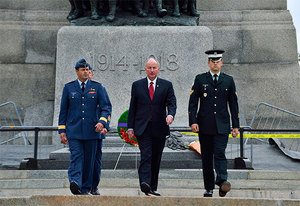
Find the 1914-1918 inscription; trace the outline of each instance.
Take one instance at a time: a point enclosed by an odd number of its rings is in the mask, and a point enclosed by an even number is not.
[[[93,67],[95,70],[102,71],[124,71],[124,72],[132,70],[143,72],[145,71],[143,69],[145,60],[151,57],[157,59],[160,64],[160,70],[161,72],[168,71],[173,72],[171,71],[176,71],[180,69],[180,65],[178,55],[174,53],[168,54],[154,55],[150,55],[146,57],[145,56],[141,56],[131,57],[127,55],[117,55],[105,54],[99,53],[101,54],[91,55],[91,59],[93,63]]]

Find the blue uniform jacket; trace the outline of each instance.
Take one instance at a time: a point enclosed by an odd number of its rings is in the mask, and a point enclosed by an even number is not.
[[[98,122],[103,124],[105,128],[109,129],[110,117],[112,109],[112,106],[107,93],[104,87],[100,83],[93,81],[89,80],[83,93],[77,80],[69,83],[65,84],[63,91],[60,108],[59,121],[59,133],[66,133],[68,139],[78,139],[83,140],[100,139],[104,139],[106,135],[101,135],[101,133],[95,131],[95,126]]]

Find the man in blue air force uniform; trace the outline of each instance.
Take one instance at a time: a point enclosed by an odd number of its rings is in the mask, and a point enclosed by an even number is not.
[[[231,184],[227,180],[227,162],[225,152],[228,140],[228,135],[230,132],[230,118],[228,110],[228,104],[230,110],[233,130],[232,131],[232,136],[236,137],[238,133],[239,123],[239,119],[237,95],[234,81],[232,77],[221,72],[221,68],[223,64],[222,58],[223,50],[210,50],[205,52],[208,56],[208,61],[209,71],[206,73],[200,74],[196,76],[190,95],[189,106],[189,124],[193,132],[198,132],[201,146],[202,164],[205,190],[204,197],[212,197],[215,184],[219,186],[219,196],[224,197],[231,188]],[[213,162],[214,163],[217,176],[214,180]],[[200,99],[200,106],[198,109],[199,101]]]
[[[86,65],[86,61],[82,59],[75,64],[75,69],[78,79],[66,84],[63,90],[59,118],[59,132],[62,144],[69,144],[70,152],[71,153],[68,173],[70,185],[70,189],[73,194],[90,194],[93,184],[93,174],[97,148],[99,143],[102,144],[102,139],[105,139],[104,133],[109,126],[111,111],[112,107],[105,89],[100,83],[88,79],[89,69]]]
[[[94,166],[93,178],[93,182],[91,192],[92,195],[100,195],[100,193],[97,187],[100,181],[101,172],[102,164],[102,139],[106,138],[105,137],[104,135],[106,134],[108,130],[107,129],[109,128],[103,128],[102,133],[101,131],[101,136],[103,136],[103,138],[99,139],[97,144],[96,155]],[[92,80],[94,76],[94,71],[92,67],[88,64],[87,65],[88,69],[89,67],[89,79]],[[111,123],[110,122],[110,118],[107,119],[107,124]],[[109,99],[107,94],[106,92],[106,96],[109,102]]]

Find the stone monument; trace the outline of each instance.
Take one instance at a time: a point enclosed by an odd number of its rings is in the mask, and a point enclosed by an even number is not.
[[[197,0],[197,10],[201,13],[196,25],[209,28],[212,35],[212,47],[225,49],[225,54],[223,71],[234,76],[239,96],[240,109],[244,116],[247,124],[253,115],[257,104],[263,101],[299,114],[300,102],[299,90],[300,86],[300,72],[297,55],[296,33],[292,18],[287,8],[287,0],[230,0],[226,1],[220,0]],[[0,91],[1,103],[12,101],[25,110],[43,102],[50,102],[54,105],[55,96],[56,62],[57,33],[61,27],[70,25],[66,18],[70,10],[70,6],[68,0],[1,0],[0,25],[1,34],[0,39],[0,66],[7,70],[1,74],[1,87]],[[200,65],[196,65],[199,73],[207,69],[204,58],[200,57]],[[69,63],[70,72],[77,57],[73,56]],[[161,21],[162,26],[166,20],[166,15]],[[183,29],[179,27],[176,31],[181,33]],[[57,123],[57,114],[55,114],[54,123]],[[116,15],[115,23],[121,17]],[[171,79],[175,85],[177,80]],[[107,89],[111,87],[105,82]],[[49,116],[50,121],[54,118]],[[104,60],[102,56],[100,62]],[[96,76],[101,81],[102,79]]]
[[[194,78],[197,73],[206,71],[206,56],[203,52],[212,47],[212,32],[206,27],[190,26],[192,27],[83,27],[64,27],[58,31],[58,36],[55,99],[54,126],[57,122],[62,91],[64,84],[76,79],[74,66],[77,60],[81,58],[85,58],[95,71],[93,80],[103,83],[108,93],[113,106],[111,127],[116,128],[118,119],[123,112],[129,108],[131,85],[135,80],[146,77],[144,67],[146,60],[150,57],[156,58],[160,63],[160,77],[170,80],[173,84],[178,105],[177,112],[173,126],[188,127],[188,120],[187,109],[189,94]]]

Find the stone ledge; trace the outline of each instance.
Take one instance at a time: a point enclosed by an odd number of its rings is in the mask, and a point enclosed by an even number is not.
[[[69,1],[63,0],[1,0],[0,8],[2,9],[6,9],[25,10],[68,10],[70,9],[70,5]]]
[[[251,206],[262,205],[275,206],[280,205],[299,206],[300,200],[282,200],[270,198],[270,199],[237,198],[204,198],[182,197],[149,197],[145,196],[141,197],[133,196],[135,197],[113,196],[71,196],[34,196],[27,198],[0,198],[0,205],[12,206],[13,205],[27,205],[36,206],[40,205],[73,206],[82,206],[86,205],[93,206],[98,206],[101,202],[101,206],[121,205],[125,206],[129,205],[158,206],[175,206],[173,205],[181,206],[185,206],[187,205],[192,206],[205,205],[210,206],[221,205],[225,206],[240,205],[246,205]]]
[[[266,10],[264,9],[271,10],[286,10],[287,8],[287,0],[253,0],[249,1],[245,0],[226,0],[226,4],[224,3],[225,1],[223,0],[197,0],[197,9],[201,11],[201,10],[210,11],[216,11],[237,10]]]
[[[0,25],[5,24],[15,24],[13,23],[18,24],[18,22],[22,22],[23,25],[34,24],[34,23],[43,22],[44,24],[51,25],[51,24],[64,26],[65,25],[69,25],[71,24],[67,21],[66,17],[69,13],[66,11],[53,11],[33,10],[29,11],[25,10],[18,10],[4,9],[0,9]]]
[[[278,199],[300,199],[300,191],[290,190],[243,190],[239,189],[239,190],[232,189],[226,196],[228,198],[269,198],[274,199],[275,196],[277,200]],[[47,190],[35,189],[1,189],[0,197],[29,197],[35,195],[48,195],[46,196],[55,195],[61,195],[72,196],[71,192],[70,192],[69,188],[47,188]],[[159,188],[159,192],[165,197],[193,197],[197,198],[201,197],[204,192],[204,189],[187,189],[181,188],[180,190],[177,188]],[[134,188],[130,188],[124,187],[116,189],[117,188],[103,188],[99,188],[102,197],[103,196],[144,196],[144,193],[141,192],[138,187]],[[212,197],[218,197],[218,193],[216,189]]]
[[[197,0],[197,8],[199,11],[204,10],[208,11],[225,10],[261,10],[265,9],[272,10],[287,10],[287,4],[286,0],[253,0],[249,1],[245,0],[226,0],[226,5],[223,0]],[[65,0],[1,0],[0,8],[26,9],[31,10],[41,10],[39,9],[48,10],[69,10],[70,6],[69,2]]]

